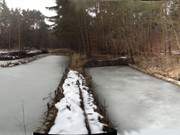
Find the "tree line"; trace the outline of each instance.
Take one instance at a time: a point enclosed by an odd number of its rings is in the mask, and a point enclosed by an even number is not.
[[[180,0],[174,0],[153,1],[149,0],[119,0],[115,1],[97,0],[56,0],[56,6],[48,8],[51,10],[56,10],[57,15],[48,19],[55,24],[52,26],[48,26],[45,22],[45,16],[40,12],[36,10],[9,9],[5,1],[6,0],[0,1],[0,48],[12,49],[17,48],[21,50],[28,48],[67,48],[88,56],[96,54],[109,54],[117,56],[122,55],[128,55],[132,57],[135,55],[155,55],[160,54],[171,55],[172,51],[180,49],[180,23],[179,25],[180,17]]]
[[[35,10],[13,9],[9,9],[7,5],[5,0],[1,1],[0,2],[0,48],[3,49],[17,49],[21,50],[34,48],[35,49],[45,49],[51,47],[55,44],[55,39],[51,33],[51,31],[45,21],[45,16],[39,11]]]
[[[136,55],[154,55],[162,53],[167,54],[171,54],[173,50],[179,50],[180,48],[179,44],[180,44],[179,36],[180,32],[180,0],[165,0],[161,1],[141,0],[119,0],[115,1],[93,0],[56,0],[56,6],[48,8],[57,12],[57,16],[51,17],[51,21],[55,23],[54,27],[54,31],[58,37],[61,47],[69,48],[83,54],[90,56],[94,54],[110,54],[118,56],[124,54],[131,56]]]

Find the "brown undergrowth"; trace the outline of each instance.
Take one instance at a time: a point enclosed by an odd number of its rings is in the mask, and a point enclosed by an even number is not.
[[[161,55],[159,56],[145,56],[147,57],[138,56],[134,57],[135,61],[135,65],[145,70],[150,73],[154,74],[158,74],[164,76],[164,77],[168,77],[173,79],[178,80],[180,81],[180,56],[178,55]]]

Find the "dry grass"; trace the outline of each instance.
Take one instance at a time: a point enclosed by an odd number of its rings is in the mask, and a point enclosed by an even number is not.
[[[166,77],[172,78],[176,80],[180,80],[180,56],[176,55],[170,56],[161,55],[161,56],[142,57],[138,56],[139,57],[135,57],[135,62],[137,66],[144,69],[149,72],[154,74],[158,74],[162,75]]]
[[[81,55],[78,53],[73,53],[71,56],[70,64],[70,68],[74,70],[76,70],[80,72],[83,72],[85,65],[87,62],[88,61],[86,56],[85,55]]]

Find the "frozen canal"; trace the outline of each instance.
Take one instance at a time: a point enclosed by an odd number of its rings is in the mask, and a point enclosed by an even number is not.
[[[110,118],[115,126],[116,126],[120,135],[180,135],[180,89],[179,87],[161,80],[152,77],[132,69],[128,67],[101,67],[99,68],[94,68],[88,69],[92,76],[95,88],[99,96],[101,103],[106,105]]]
[[[46,104],[48,101],[47,96],[56,89],[59,83],[68,61],[67,57],[59,56],[48,56],[27,64],[11,68],[0,68],[0,107],[1,105],[0,114],[0,135],[25,135],[24,124],[26,125],[27,135],[32,135],[33,130],[40,126],[40,122],[42,115],[46,109]],[[23,122],[23,113],[25,116],[25,122]],[[24,108],[24,113],[22,112]]]

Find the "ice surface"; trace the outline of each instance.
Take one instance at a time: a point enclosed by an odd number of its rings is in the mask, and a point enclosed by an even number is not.
[[[180,135],[180,89],[179,87],[164,81],[157,79],[145,74],[127,67],[102,67],[98,68],[93,68],[89,69],[90,74],[91,73],[96,91],[102,104],[104,104],[107,106],[107,110],[111,120],[117,128],[120,135]]]
[[[23,107],[25,111],[25,123],[27,130],[27,135],[32,135],[32,133],[39,125],[40,127],[40,122],[42,115],[46,110],[46,104],[48,101],[48,95],[52,94],[57,87],[68,62],[67,57],[59,56],[48,56],[38,60],[25,65],[23,65],[11,68],[0,68],[0,107],[1,105],[0,114],[0,135],[24,135],[23,120]]]

